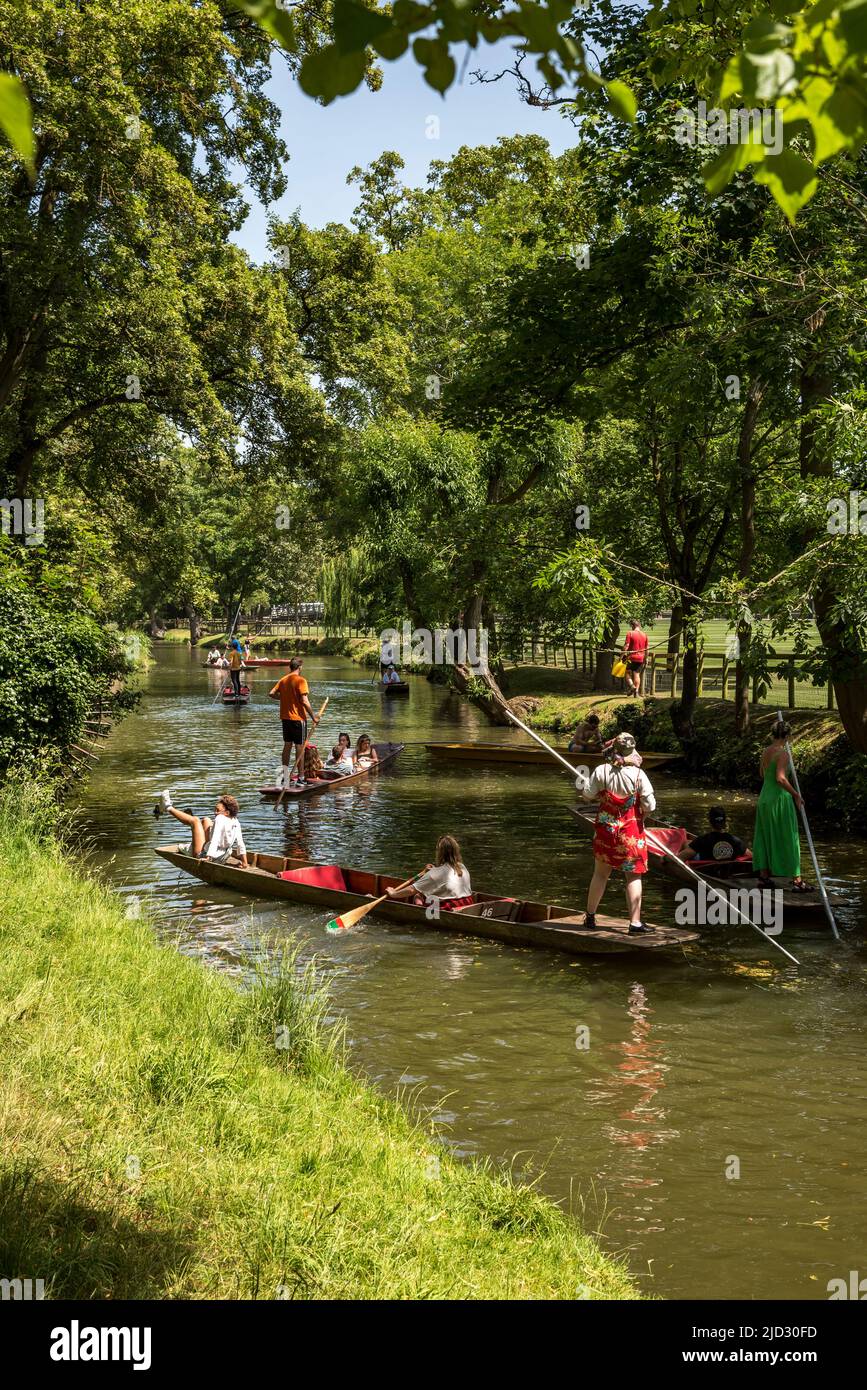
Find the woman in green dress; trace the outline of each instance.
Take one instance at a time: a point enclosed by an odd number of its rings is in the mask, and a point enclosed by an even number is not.
[[[753,860],[763,886],[773,886],[772,875],[792,879],[794,891],[807,891],[807,886],[801,876],[799,830],[796,809],[802,806],[802,799],[788,778],[789,758],[788,740],[791,726],[779,719],[772,728],[772,742],[762,753],[760,767],[764,779],[756,811],[756,822],[753,843]]]

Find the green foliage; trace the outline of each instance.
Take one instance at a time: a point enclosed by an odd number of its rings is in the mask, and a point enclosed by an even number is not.
[[[85,612],[69,612],[63,615],[28,591],[15,575],[0,576],[0,770],[15,764],[36,765],[55,750],[61,755],[76,739],[97,695],[104,696],[106,713],[119,701],[129,704],[131,698],[111,694],[111,684],[130,670],[120,635],[106,630]]]

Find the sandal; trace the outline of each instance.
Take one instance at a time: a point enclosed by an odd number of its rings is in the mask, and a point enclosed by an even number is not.
[[[809,893],[814,891],[813,885],[807,883],[800,877],[793,880],[791,887],[791,891],[795,893]]]

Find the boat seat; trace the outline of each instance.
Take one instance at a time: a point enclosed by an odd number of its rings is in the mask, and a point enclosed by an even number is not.
[[[501,921],[514,921],[518,918],[521,907],[521,901],[513,898],[504,898],[477,902],[457,910],[455,915],[479,918],[491,918]]]
[[[305,884],[335,891],[348,892],[342,869],[338,866],[324,865],[322,866],[311,866],[301,869],[281,871],[277,876],[281,879]]]

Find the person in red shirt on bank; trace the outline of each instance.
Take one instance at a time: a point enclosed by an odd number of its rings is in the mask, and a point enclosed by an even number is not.
[[[280,679],[269,692],[269,698],[279,700],[283,734],[282,763],[277,785],[286,786],[291,781],[303,781],[301,759],[307,736],[307,718],[312,719],[315,728],[319,718],[314,712],[309,700],[309,687],[301,672],[303,663],[301,658],[294,658],[290,663],[290,673]],[[290,755],[293,748],[295,752],[295,765],[290,779],[289,768]]]
[[[622,655],[627,664],[626,680],[629,694],[637,697],[641,692],[642,678],[647,655],[648,639],[637,620],[633,619],[630,622],[630,630],[626,636]]]

